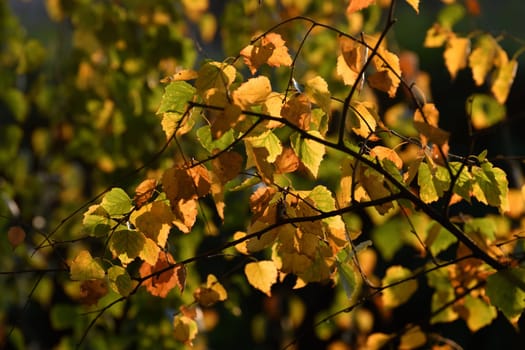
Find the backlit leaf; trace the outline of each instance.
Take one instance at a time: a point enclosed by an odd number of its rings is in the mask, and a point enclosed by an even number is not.
[[[211,154],[215,150],[223,150],[227,148],[231,145],[235,138],[233,129],[229,130],[218,138],[216,140],[212,135],[211,127],[209,125],[205,125],[197,130],[197,137],[203,147]]]
[[[220,62],[205,62],[198,71],[198,77],[195,83],[195,87],[200,95],[204,97],[207,90],[215,88],[220,91],[226,91],[235,79],[236,73],[236,69],[231,65]]]
[[[313,140],[309,139],[302,138],[300,134],[295,133],[290,137],[293,150],[297,155],[301,161],[312,174],[315,177],[317,177],[319,167],[324,156],[325,152],[325,146]],[[308,133],[319,138],[322,138],[321,134],[317,131],[309,131]]]
[[[173,335],[176,340],[185,344],[189,346],[192,346],[195,339],[198,333],[198,326],[196,321],[189,317],[182,314],[177,314],[174,316],[173,325],[174,329],[173,331]]]
[[[244,271],[248,281],[252,286],[266,294],[266,295],[271,296],[271,286],[277,282],[278,271],[273,261],[264,260],[264,261],[251,262],[245,265]]]
[[[299,168],[300,163],[299,159],[291,147],[284,147],[282,152],[276,159],[274,164],[276,167],[276,173],[280,173],[282,174],[289,173],[293,172]]]
[[[273,67],[286,66],[291,66],[292,60],[288,52],[288,48],[285,46],[285,42],[279,34],[275,33],[267,33],[260,41],[254,45],[247,45],[240,53],[244,60],[245,64],[249,67],[252,74],[256,72],[261,65],[266,64]]]
[[[405,282],[395,285],[384,290],[382,295],[383,305],[388,308],[393,308],[404,304],[413,294],[417,290],[418,286],[417,280],[413,279],[410,279]],[[412,277],[412,272],[408,269],[401,266],[392,266],[387,269],[386,274],[382,281],[382,286],[387,286],[399,281]]]
[[[470,39],[453,36],[448,39],[446,48],[444,52],[444,57],[446,66],[452,78],[455,79],[457,72],[467,66],[467,60],[470,53]]]
[[[348,299],[351,300],[354,296],[357,291],[358,282],[357,278],[357,274],[353,265],[353,262],[349,256],[348,251],[344,249],[339,251],[337,255],[336,264],[338,273],[339,281],[343,288]]]
[[[421,1],[417,0],[406,0],[407,3],[414,9],[416,13],[419,13],[419,2]]]
[[[354,133],[364,138],[370,138],[373,140],[378,138],[374,135],[370,135],[376,131],[377,125],[378,117],[373,104],[367,101],[363,102],[358,101],[351,104],[351,108],[352,112],[347,120],[347,126],[351,128]]]
[[[193,294],[195,299],[199,304],[203,306],[208,307],[213,305],[219,301],[223,301],[227,299],[227,293],[223,286],[219,283],[217,279],[213,274],[209,274],[206,283],[197,288]]]
[[[137,231],[129,230],[116,230],[112,235],[109,243],[109,247],[114,256],[118,257],[123,264],[127,264],[134,260],[140,253],[144,246],[146,238],[143,233]]]
[[[376,1],[374,0],[349,0],[349,4],[346,10],[347,13],[350,14],[354,12],[359,11],[370,6],[371,5]]]
[[[113,266],[108,269],[108,275],[109,285],[113,291],[123,296],[128,296],[133,289],[136,285],[138,281],[133,281],[126,270],[122,267],[118,266]]]
[[[264,102],[271,92],[272,90],[270,80],[265,76],[260,76],[258,77],[249,79],[238,87],[233,93],[233,99],[235,103],[245,109],[253,105],[260,104],[264,103]]]
[[[80,302],[85,305],[89,306],[96,305],[100,299],[108,293],[108,287],[105,279],[91,279],[89,280],[85,280],[81,282],[80,289]]]
[[[343,80],[344,84],[349,85],[355,85],[358,77],[368,57],[368,48],[365,46],[351,39],[344,36],[339,37],[339,44],[341,52],[337,59],[337,73]]]
[[[120,188],[112,188],[109,192],[105,194],[101,202],[101,207],[111,216],[121,216],[129,213],[132,207],[132,201],[124,190]]]
[[[504,120],[506,115],[506,110],[505,105],[500,104],[496,99],[491,96],[483,94],[473,94],[467,101],[466,106],[467,112],[471,114],[472,125],[478,129],[488,128]]]
[[[221,153],[218,157],[217,157],[212,160],[213,172],[218,178],[223,185],[237,176],[242,169],[243,161],[242,157],[239,153],[232,151]]]
[[[84,217],[82,222],[85,231],[94,236],[104,236],[108,234],[111,228],[110,226],[112,221],[110,218],[108,213],[98,204],[89,207],[87,211],[84,213]]]
[[[310,130],[311,110],[311,104],[307,96],[303,93],[292,96],[282,107],[281,112],[281,116],[299,128],[303,130]]]
[[[189,84],[183,81],[176,81],[171,83],[165,87],[165,91],[162,97],[160,105],[156,113],[161,114],[168,112],[182,114],[184,113],[188,102],[191,101],[195,93],[195,88]]]
[[[207,195],[210,190],[210,180],[208,170],[202,165],[186,168],[175,166],[166,170],[162,177],[162,184],[168,198],[173,206],[181,199],[188,200],[193,199]]]
[[[493,83],[492,82],[491,90],[498,102],[502,104],[506,101],[516,74],[518,66],[518,62],[514,59],[512,59],[497,69],[496,73],[496,77]]]
[[[282,152],[282,147],[281,142],[277,136],[270,130],[267,131],[257,136],[246,137],[245,140],[250,143],[251,146],[255,148],[263,148],[267,150],[268,154],[265,160],[272,164],[276,159]]]
[[[472,166],[471,175],[472,173],[473,188],[472,195],[481,202],[488,205],[496,207],[502,212],[508,211],[508,181],[505,172],[499,168],[495,167],[489,162],[485,161],[479,166]]]
[[[372,63],[377,72],[370,76],[369,76],[367,80],[370,86],[387,93],[392,98],[395,96],[400,83],[401,69],[399,59],[397,55],[380,46],[377,50],[378,54],[372,58]],[[372,41],[376,40],[374,37]],[[382,56],[380,59],[378,55]]]
[[[175,204],[172,204],[172,210],[175,217],[174,224],[181,232],[185,233],[189,233],[194,224],[195,224],[198,211],[197,208],[197,199],[191,199],[187,200],[183,199],[179,199]]]
[[[446,168],[438,166],[432,169],[427,163],[423,162],[419,165],[418,178],[418,183],[420,187],[420,198],[426,203],[430,203],[436,201],[444,195],[444,192],[448,190],[451,181],[450,176]]]
[[[331,112],[331,94],[328,88],[328,84],[326,82],[323,78],[319,76],[315,76],[307,81],[305,87],[305,94],[315,103],[329,116]]]
[[[489,276],[487,280],[486,293],[492,304],[502,311],[505,316],[510,319],[522,313],[525,309],[525,293],[523,284],[525,280],[525,269],[520,267],[499,271]]]
[[[444,45],[448,38],[450,33],[450,30],[436,23],[431,27],[427,30],[423,46],[430,48],[440,47]]]
[[[149,277],[143,282],[143,284],[151,295],[158,296],[164,299],[172,289],[177,286],[179,282],[174,267],[175,262],[172,256],[167,252],[159,252],[157,262],[153,265],[146,262],[143,262],[139,270],[139,274],[141,278]],[[160,273],[161,270],[165,270],[164,272]]]
[[[153,194],[156,187],[157,183],[156,179],[146,179],[137,186],[135,190],[135,195],[133,201],[138,209],[139,208],[149,201]]]
[[[460,307],[456,307],[456,310],[458,310],[459,314],[466,322],[469,329],[473,332],[475,332],[484,327],[490,324],[497,316],[497,311],[495,307],[482,300],[481,298],[475,297],[471,295],[467,295],[464,302]]]
[[[427,343],[427,337],[425,333],[421,329],[419,325],[414,327],[410,327],[408,331],[401,336],[399,348],[401,350],[417,349],[423,346]]]
[[[72,280],[80,280],[80,281],[96,279],[103,279],[105,275],[104,270],[98,261],[92,258],[91,254],[87,250],[83,250],[76,255],[76,257],[70,262],[70,276]]]
[[[403,161],[402,160],[399,156],[396,151],[387,147],[381,146],[375,146],[370,152],[370,156],[375,158],[376,156],[379,160],[383,160],[386,159],[392,162],[398,169],[402,169],[403,165]]]
[[[131,215],[131,221],[134,226],[147,237],[151,239],[161,247],[165,246],[174,218],[171,208],[165,201],[156,201],[146,205]]]
[[[479,37],[476,43],[476,47],[468,57],[468,64],[472,71],[473,79],[478,86],[483,84],[487,75],[493,67],[498,47],[499,46],[494,38],[490,35],[486,34]]]

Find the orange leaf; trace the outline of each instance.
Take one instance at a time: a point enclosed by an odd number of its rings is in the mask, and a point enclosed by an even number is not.
[[[281,116],[298,127],[303,130],[309,130],[310,126],[311,112],[311,104],[308,98],[305,94],[297,94],[288,100],[283,106],[281,110]]]
[[[390,97],[394,97],[400,82],[401,70],[398,56],[382,47],[379,47],[377,51],[379,56],[374,56],[372,63],[377,71],[378,72],[368,78],[368,83],[373,87],[385,92],[387,92]],[[376,39],[372,38],[372,42]]]
[[[235,127],[238,122],[242,121],[243,117],[241,114],[241,109],[238,105],[228,103],[225,107],[223,111],[215,111],[215,118],[211,119],[210,117],[211,127],[211,131],[213,139],[217,139],[224,135],[226,132]]]
[[[368,55],[368,49],[363,45],[347,37],[340,37],[339,42],[341,53],[338,57],[337,62],[337,74],[343,78],[343,82],[347,85],[353,85],[355,84],[359,74],[367,59]]]
[[[279,155],[274,163],[276,167],[276,173],[284,174],[293,172],[299,168],[300,163],[299,159],[291,147],[284,147],[283,152]]]
[[[136,187],[135,192],[134,202],[137,208],[137,209],[143,206],[151,197],[156,187],[157,181],[154,179],[147,179],[143,181]]]
[[[447,46],[444,52],[444,57],[446,66],[452,78],[455,79],[457,72],[467,66],[467,59],[470,52],[470,39],[466,38],[461,38],[453,36],[448,39]]]
[[[97,304],[98,300],[107,294],[109,289],[107,284],[104,279],[97,279],[95,280],[87,280],[82,282],[80,286],[80,302],[85,305],[89,306]]]
[[[182,168],[178,166],[175,166],[165,171],[162,178],[162,184],[168,198],[173,206],[181,199],[189,200],[204,196],[208,194],[210,190],[210,180],[208,170],[202,165],[191,167],[192,168]]]
[[[225,152],[216,158],[211,161],[212,165],[214,174],[216,175],[222,184],[224,184],[233,179],[237,176],[242,169],[243,161],[242,157],[239,153],[232,151],[228,151],[230,152]]]
[[[19,226],[13,226],[9,228],[7,235],[8,240],[11,245],[13,249],[24,242],[26,235],[26,234],[23,228]]]
[[[151,265],[144,261],[139,270],[139,274],[141,278],[150,277],[145,280],[143,284],[151,295],[158,296],[164,299],[170,291],[177,285],[182,292],[186,280],[181,281],[177,272],[178,269],[183,269],[184,267],[180,266],[172,267],[176,263],[170,253],[166,252],[159,252],[159,256],[155,265]],[[167,270],[158,274],[155,273],[167,268]]]
[[[268,33],[255,45],[249,45],[239,52],[243,56],[245,64],[249,67],[252,74],[254,74],[261,65],[266,64],[273,67],[286,66],[291,66],[292,60],[288,52],[288,48],[285,46],[285,42],[279,34],[275,33]]]
[[[176,219],[173,222],[176,227],[183,233],[190,233],[191,229],[195,223],[198,211],[197,210],[197,200],[193,199],[188,200],[180,199],[175,205],[172,209]]]
[[[161,247],[164,247],[174,219],[174,216],[168,204],[164,201],[155,201],[144,206],[140,209],[132,214],[131,221],[139,231],[145,234],[145,236],[151,239]]]
[[[368,7],[376,1],[374,0],[349,0],[349,4],[346,11],[348,15],[349,14],[353,13]]]
[[[381,146],[376,146],[370,151],[370,155],[373,157],[377,157],[379,160],[388,159],[393,162],[398,169],[402,169],[403,165],[403,162],[399,156],[394,150],[387,147]]]

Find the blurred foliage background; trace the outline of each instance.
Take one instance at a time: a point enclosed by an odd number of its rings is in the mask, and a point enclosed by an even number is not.
[[[381,31],[387,0],[377,1],[381,5],[349,18],[345,15],[346,2],[341,0],[232,0],[228,1],[184,0],[12,0],[0,2],[0,229],[4,233],[14,224],[23,227],[27,235],[25,243],[13,250],[4,235],[0,240],[0,271],[26,271],[0,276],[0,344],[14,349],[72,349],[89,322],[89,314],[75,302],[78,291],[65,272],[39,273],[39,269],[62,269],[64,259],[72,258],[81,245],[96,249],[80,227],[81,215],[69,216],[107,187],[117,185],[131,191],[142,177],[132,171],[146,164],[148,169],[160,168],[171,154],[155,158],[166,142],[156,112],[163,90],[160,80],[182,68],[193,68],[204,59],[224,60],[237,55],[253,35],[293,16],[303,15],[353,34]],[[229,301],[213,310],[203,310],[204,340],[196,347],[274,349],[295,334],[306,332],[299,342],[299,348],[320,348],[345,349],[338,340],[355,338],[366,332],[396,330],[405,320],[404,316],[419,312],[416,299],[394,315],[381,315],[377,305],[369,305],[351,316],[345,315],[312,331],[309,327],[322,315],[346,306],[344,293],[329,286],[313,285],[292,293],[285,285],[270,299],[250,289],[241,277],[233,277],[228,281]],[[452,131],[451,146],[456,154],[466,150],[465,98],[476,89],[466,69],[452,82],[446,70],[440,49],[423,49],[424,34],[446,6],[439,1],[422,1],[419,15],[415,15],[405,2],[400,2],[396,12],[398,22],[388,40],[399,52],[412,51],[419,57],[420,69],[431,73],[431,89],[434,100],[441,112],[442,128]],[[172,332],[171,317],[180,304],[189,301],[177,296],[160,301],[140,292],[131,303],[119,304],[109,310],[86,339],[85,348],[108,349],[138,348],[142,349],[177,348]],[[525,9],[521,0],[500,2],[480,1],[480,14],[469,13],[463,1],[455,2],[461,17],[455,30],[459,32],[482,30],[523,39],[525,34],[521,16]],[[519,155],[525,148],[522,133],[525,118],[523,70],[519,70],[507,104],[508,121],[489,130],[479,138],[479,151],[488,147],[493,155]],[[343,86],[334,77],[337,39],[331,32],[319,30],[310,37],[297,61],[296,75],[307,78],[315,72],[328,79],[333,94],[343,93]],[[496,342],[503,348],[519,336],[502,319],[497,329],[482,331],[474,338],[460,321],[444,326],[442,330],[462,339],[464,348],[491,348]],[[185,258],[221,242],[221,237],[193,233],[183,237],[177,257]],[[224,258],[197,262],[187,284],[200,284],[199,274],[214,273],[220,276],[236,266]],[[292,53],[299,47],[308,23],[294,22],[280,30]],[[60,228],[51,238],[65,243],[32,252],[58,224]],[[507,161],[502,166],[518,172],[511,180],[521,186],[521,164]],[[286,89],[287,71],[274,77],[274,89]],[[241,225],[238,216],[227,219],[223,230],[233,230]],[[506,48],[511,54],[525,43],[507,39]],[[404,98],[400,96],[382,103],[385,109]],[[247,208],[234,208],[230,212],[245,213]],[[371,222],[364,219],[363,230],[370,229]],[[200,231],[210,230],[203,223]]]

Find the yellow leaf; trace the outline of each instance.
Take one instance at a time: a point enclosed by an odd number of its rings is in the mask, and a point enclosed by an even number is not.
[[[174,219],[175,219],[170,207],[166,202],[158,201],[143,206],[143,207],[131,214],[130,222],[139,230],[161,247],[164,247]]]
[[[362,102],[358,101],[351,104],[353,112],[347,120],[347,126],[351,128],[354,133],[364,138],[371,139],[372,141],[378,138],[374,135],[370,135],[376,131],[378,117],[375,110],[375,106],[370,102],[366,101]]]
[[[337,62],[337,74],[341,77],[346,85],[355,85],[358,76],[368,57],[368,48],[362,44],[358,43],[351,39],[346,37],[340,37],[339,42],[341,53],[338,57]]]
[[[330,115],[331,109],[331,95],[328,89],[328,84],[321,76],[316,76],[310,79],[306,83],[305,90],[305,94],[315,103],[328,115]]]
[[[366,343],[366,349],[369,350],[378,350],[383,349],[384,346],[391,340],[393,336],[391,335],[386,334],[382,333],[373,333],[367,338]]]
[[[207,307],[211,306],[219,301],[223,301],[227,299],[227,293],[223,286],[219,283],[217,279],[213,274],[209,274],[207,278],[206,284],[201,286],[195,290],[194,295],[195,300],[201,305]]]
[[[376,0],[349,0],[349,4],[346,11],[348,15],[349,14],[353,13],[366,8],[373,4]]]
[[[253,105],[260,104],[264,103],[264,102],[271,92],[271,87],[270,80],[265,76],[260,76],[258,77],[249,79],[236,89],[233,93],[233,99],[236,105],[240,105],[242,109],[246,109]]]
[[[161,248],[152,239],[148,238],[146,238],[144,242],[144,245],[139,253],[139,257],[143,260],[149,264],[154,265],[157,261],[159,253]]]
[[[476,47],[468,57],[468,64],[472,71],[473,78],[476,84],[479,86],[483,84],[487,75],[492,68],[493,67],[497,52],[499,46],[494,38],[490,35],[483,35],[477,40]]]
[[[254,74],[261,65],[266,64],[273,67],[286,66],[291,66],[292,60],[288,52],[288,48],[285,46],[285,42],[279,34],[275,33],[269,33],[260,40],[260,42],[254,45],[249,45],[242,49],[240,53],[244,60],[245,64],[249,67],[252,74]]]
[[[423,45],[425,47],[431,48],[440,47],[444,45],[450,35],[450,30],[436,23],[432,27],[427,30],[425,38]]]
[[[193,199],[207,195],[210,189],[210,180],[208,170],[202,165],[188,168],[183,168],[179,166],[175,166],[165,171],[162,178],[162,184],[167,196],[173,207],[179,199],[185,199],[183,200]]]
[[[220,91],[225,92],[235,79],[236,75],[236,69],[231,65],[220,62],[205,62],[199,70],[197,79],[195,82],[195,87],[200,95],[204,96],[207,90],[214,88]]]
[[[79,252],[70,264],[70,276],[72,280],[79,280],[83,281],[86,280],[103,279],[105,275],[104,269],[102,267],[99,262],[92,258],[91,254],[87,250],[83,250]]]
[[[425,333],[423,333],[419,326],[415,326],[417,327],[410,328],[407,332],[402,335],[399,347],[399,349],[405,350],[409,350],[419,348],[423,346],[427,341],[427,337]]]
[[[518,63],[514,58],[508,62],[504,64],[497,70],[496,74],[496,78],[493,83],[491,89],[492,92],[500,104],[504,104],[507,98],[514,80],[518,67]]]
[[[174,318],[173,325],[174,329],[173,331],[173,335],[176,340],[185,344],[189,346],[193,346],[193,341],[196,337],[198,333],[198,326],[196,321],[189,317],[181,314],[177,314]]]
[[[174,224],[181,232],[186,233],[190,233],[191,229],[195,223],[198,211],[197,210],[197,199],[184,200],[186,199],[180,199],[173,205],[172,203],[172,209],[175,216]]]
[[[137,186],[135,190],[134,203],[137,208],[139,208],[147,202],[151,198],[156,187],[157,183],[156,179],[146,179]]]
[[[278,271],[273,261],[264,260],[266,261],[251,262],[245,265],[244,271],[248,281],[252,286],[266,294],[266,295],[271,296],[271,288],[273,284],[277,282]]]
[[[401,69],[398,56],[382,47],[378,47],[378,56],[373,56],[372,62],[377,72],[368,78],[368,83],[373,87],[387,93],[390,97],[394,97],[397,91],[397,89],[400,83]],[[372,42],[377,39],[372,38]],[[380,55],[383,59],[379,58]]]
[[[160,80],[161,83],[166,83],[176,81],[184,81],[196,79],[198,77],[198,73],[196,71],[189,69],[183,69],[171,75]]]
[[[414,9],[416,13],[419,13],[419,0],[406,0],[407,3]]]
[[[446,48],[444,52],[444,57],[446,66],[452,78],[455,79],[457,72],[467,66],[467,60],[470,53],[470,39],[453,36],[448,39]]]
[[[381,146],[375,146],[370,152],[371,157],[376,157],[380,160],[387,159],[393,162],[398,169],[402,169],[403,165],[403,161],[402,160],[399,156],[394,150],[387,147]]]
[[[382,286],[385,287],[402,280],[406,280],[405,282],[389,287],[384,290],[382,295],[383,305],[388,308],[393,308],[403,304],[411,297],[418,287],[417,279],[409,279],[412,275],[410,270],[401,266],[392,266],[387,269],[386,274],[382,281]]]

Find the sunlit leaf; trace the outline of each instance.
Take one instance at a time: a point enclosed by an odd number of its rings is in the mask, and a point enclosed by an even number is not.
[[[200,95],[203,97],[207,90],[214,88],[220,91],[226,91],[235,79],[236,73],[236,69],[231,65],[224,63],[223,62],[211,62],[207,62],[202,65],[198,72],[198,77],[195,83],[195,87]]]
[[[279,34],[275,33],[268,33],[259,42],[254,45],[247,45],[240,53],[244,60],[245,64],[249,67],[252,74],[256,72],[261,65],[266,64],[272,67],[287,66],[291,66],[292,60],[288,52],[288,48],[285,46],[285,42]]]
[[[488,128],[504,120],[506,115],[506,110],[505,106],[501,104],[494,98],[488,95],[482,94],[474,94],[467,100],[466,107],[467,111],[470,115],[473,126],[478,129]]]
[[[162,177],[162,184],[168,198],[173,206],[181,199],[188,200],[204,196],[210,192],[210,180],[208,170],[202,165],[186,168],[175,166],[166,170]]]
[[[129,213],[132,207],[132,201],[124,190],[120,188],[112,188],[109,192],[105,194],[101,202],[101,207],[111,216],[121,216]]]
[[[471,171],[473,184],[473,188],[472,195],[482,203],[496,207],[502,212],[508,211],[508,181],[505,172],[497,167],[493,167],[493,165],[487,161],[485,161],[479,166],[473,166]]]
[[[419,165],[418,179],[418,183],[420,187],[420,198],[426,203],[430,203],[436,201],[443,196],[445,192],[449,189],[451,180],[448,172],[446,168],[438,166],[432,169],[427,163],[423,162]]]
[[[381,146],[375,146],[370,152],[370,156],[375,157],[376,157],[380,160],[382,160],[386,159],[392,162],[398,169],[402,169],[403,165],[403,161],[402,160],[399,156],[396,151],[387,147]]]
[[[123,267],[117,266],[113,266],[108,269],[108,275],[109,285],[113,291],[123,296],[128,296],[136,285],[138,283],[132,280],[127,271]]]
[[[380,46],[377,51],[378,55],[374,56],[372,60],[372,63],[377,72],[367,78],[369,85],[381,91],[388,93],[389,97],[393,98],[395,96],[400,83],[401,70],[398,56],[391,52]],[[373,41],[377,39],[374,38]]]
[[[85,305],[89,306],[97,304],[100,299],[108,293],[108,287],[105,279],[91,279],[89,280],[85,280],[81,282],[80,289],[80,302]]]
[[[202,285],[195,290],[193,294],[196,301],[201,305],[207,307],[211,306],[220,301],[223,301],[227,299],[227,293],[223,286],[219,283],[217,279],[213,274],[209,274],[207,278],[206,284]]]
[[[292,147],[294,151],[297,155],[301,161],[312,174],[315,178],[317,176],[321,162],[325,154],[325,146],[313,140],[303,138],[299,133],[295,133],[289,138],[291,139]],[[317,131],[309,131],[308,133],[319,138],[322,138],[321,134]]]
[[[524,289],[525,273],[525,269],[520,267],[499,271],[489,276],[487,280],[486,292],[492,304],[502,311],[505,316],[510,319],[522,313],[525,309],[525,293]]]
[[[365,46],[345,36],[341,36],[339,39],[339,44],[341,52],[337,59],[337,65],[336,67],[337,73],[343,80],[344,84],[349,85],[354,85],[357,83],[357,79],[368,57],[368,48]]]
[[[119,258],[123,264],[128,264],[137,257],[138,257],[140,253],[144,246],[146,238],[143,233],[137,231],[129,230],[116,230],[112,235],[109,243],[109,247],[111,251],[115,256]]]
[[[173,335],[176,340],[185,344],[189,346],[192,346],[195,339],[198,333],[198,326],[196,321],[189,317],[181,314],[177,314],[174,316],[173,325],[174,329],[173,331]]]
[[[195,88],[189,84],[183,81],[176,81],[171,83],[165,87],[165,91],[162,97],[160,105],[156,113],[161,114],[168,112],[182,114],[184,113],[188,102],[192,99],[195,92]]]
[[[319,76],[315,76],[307,81],[305,87],[305,94],[315,103],[329,116],[331,112],[331,94],[328,88],[328,84],[323,78]]]
[[[448,38],[450,33],[449,29],[445,28],[438,24],[435,24],[427,30],[424,43],[423,44],[424,47],[432,48],[439,47],[443,46],[446,42]]]
[[[253,105],[260,104],[264,103],[264,102],[271,92],[272,90],[270,80],[265,76],[260,76],[258,77],[249,79],[238,87],[233,93],[233,99],[235,103],[245,109]]]
[[[468,57],[468,64],[472,71],[473,79],[478,86],[483,84],[487,75],[493,67],[498,47],[496,40],[490,35],[486,34],[479,37],[476,43],[476,47]]]
[[[300,160],[297,156],[293,149],[289,147],[284,147],[282,152],[276,159],[274,164],[276,167],[276,173],[281,173],[281,174],[293,172],[298,169],[300,164]]]
[[[302,94],[297,94],[290,98],[282,107],[280,114],[284,118],[299,128],[303,130],[310,130],[311,108],[311,104],[307,96],[301,93]]]
[[[408,269],[401,266],[392,266],[387,269],[386,274],[382,281],[382,286],[387,286],[392,285],[391,287],[387,288],[383,291],[382,298],[385,307],[392,308],[404,304],[411,297],[418,287],[418,283],[416,279],[410,279],[412,272]],[[393,285],[392,284],[403,280],[407,280],[399,284]]]
[[[245,265],[244,271],[248,281],[253,287],[261,291],[267,295],[271,297],[271,286],[277,282],[278,271],[273,261],[263,260],[264,261],[251,262]]]
[[[159,252],[157,261],[154,266],[146,262],[143,262],[139,270],[140,277],[144,278],[148,277],[143,283],[147,290],[151,295],[158,296],[164,299],[172,289],[177,286],[182,290],[175,269],[181,267],[177,266],[174,266],[175,262],[172,256],[167,252]]]
[[[470,39],[453,36],[448,39],[446,48],[444,52],[444,57],[446,66],[452,78],[455,79],[457,72],[467,66],[467,60],[470,53]]]
[[[490,324],[497,316],[497,311],[495,307],[491,305],[479,298],[470,295],[466,295],[464,303],[460,307],[456,307],[460,316],[465,320],[469,329],[473,332],[475,332],[484,327]]]
[[[103,279],[105,275],[105,272],[101,265],[97,260],[93,259],[88,250],[83,250],[76,255],[76,257],[70,262],[70,276],[72,280],[80,280],[80,281],[96,279]]]
[[[149,201],[153,194],[156,187],[157,183],[156,179],[151,179],[151,178],[143,181],[136,187],[135,191],[135,195],[133,201],[138,209],[139,208]]]
[[[276,159],[282,152],[282,145],[279,139],[271,130],[267,130],[267,131],[257,136],[246,137],[245,140],[250,143],[251,146],[255,148],[263,148],[267,150],[268,154],[266,158],[266,161],[273,163]]]
[[[165,246],[170,229],[171,229],[174,218],[171,208],[165,201],[155,201],[144,206],[140,209],[132,214],[131,221],[137,229],[155,242],[161,247]]]
[[[417,0],[406,0],[407,3],[414,9],[416,13],[419,13],[419,2],[421,1]]]
[[[370,138],[373,140],[378,138],[374,135],[370,135],[376,131],[377,126],[378,116],[374,104],[366,101],[362,102],[359,101],[352,103],[351,108],[352,112],[347,120],[347,126],[351,128],[354,133],[364,138]]]
[[[215,150],[223,150],[227,148],[231,145],[235,138],[233,129],[229,130],[221,136],[219,138],[215,139],[212,135],[211,127],[209,125],[205,125],[198,129],[196,134],[198,139],[203,147],[211,154]]]
[[[350,14],[354,12],[359,11],[368,7],[373,4],[376,0],[349,0],[349,4],[346,10],[347,13]]]
[[[427,337],[425,333],[421,330],[420,326],[416,326],[411,328],[401,336],[399,348],[401,350],[417,349],[423,346],[427,343]]]
[[[497,69],[496,73],[496,77],[493,83],[492,82],[491,90],[498,102],[502,104],[506,101],[516,74],[518,66],[518,62],[514,59],[512,59]]]

